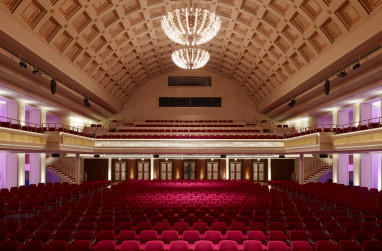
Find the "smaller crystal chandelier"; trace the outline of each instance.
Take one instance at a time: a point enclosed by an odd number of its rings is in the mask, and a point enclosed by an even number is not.
[[[183,45],[190,46],[200,45],[208,42],[214,38],[220,30],[221,24],[220,18],[214,13],[208,11],[210,10],[200,8],[194,5],[192,0],[190,0],[185,7],[180,8],[168,13],[167,15],[163,16],[161,23],[162,28],[164,32],[170,39],[176,43]]]
[[[194,48],[183,48],[185,49],[180,49],[173,52],[172,55],[172,59],[175,64],[181,68],[186,69],[197,69],[202,67],[209,61],[210,55],[208,51],[200,49]]]

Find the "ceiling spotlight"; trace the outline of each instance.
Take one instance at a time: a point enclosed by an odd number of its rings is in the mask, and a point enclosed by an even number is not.
[[[37,76],[41,76],[42,74],[40,70],[39,72],[39,69],[35,67],[33,71],[32,70],[32,74],[33,74]]]
[[[355,70],[359,68],[361,67],[359,66],[361,66],[359,62],[357,62],[357,63],[353,65],[353,70]]]
[[[339,77],[343,77],[347,76],[346,70],[345,72],[344,70],[342,71],[338,74],[336,75]]]
[[[51,81],[51,94],[55,94],[56,92],[56,88],[57,84],[55,79],[52,78]]]
[[[20,60],[19,65],[20,67],[27,68],[27,64],[23,61]]]
[[[297,100],[293,99],[289,102],[288,106],[291,108],[295,105],[296,101]]]
[[[326,81],[325,79],[324,87],[324,91],[325,95],[329,95],[330,91],[330,81],[328,78]]]

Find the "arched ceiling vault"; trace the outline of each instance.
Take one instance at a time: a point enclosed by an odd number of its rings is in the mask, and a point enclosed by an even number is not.
[[[82,81],[77,80],[88,91],[93,92],[97,99],[104,98],[114,99],[114,108],[124,103],[138,88],[149,80],[159,75],[177,69],[170,57],[171,52],[180,47],[172,42],[163,34],[160,25],[161,16],[175,8],[182,1],[163,0],[23,0],[0,0],[1,11],[10,22],[0,22],[3,30],[13,23],[21,25],[21,30],[8,35],[21,43],[20,38],[27,33],[33,36],[35,43],[23,42],[30,51],[34,51],[38,48],[46,48],[45,60],[52,65],[47,58],[53,55],[56,61],[62,68],[54,66],[76,80],[76,75],[81,74]],[[222,20],[222,27],[217,37],[202,47],[210,50],[211,58],[205,69],[221,74],[241,86],[257,104],[265,104],[264,111],[268,112],[272,107],[285,101],[285,95],[295,95],[290,90],[296,90],[303,82],[297,76],[314,74],[309,67],[319,61],[325,54],[343,46],[343,40],[375,16],[381,16],[381,0],[212,0],[202,1],[202,6],[216,11]],[[368,27],[375,31],[382,31],[380,27]],[[39,52],[39,57],[44,58],[44,52]],[[354,52],[357,48],[349,48]],[[304,82],[310,79],[305,77]],[[354,53],[363,52],[359,50]]]

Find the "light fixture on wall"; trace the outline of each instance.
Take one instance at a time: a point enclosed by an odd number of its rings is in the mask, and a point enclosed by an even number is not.
[[[359,66],[361,66],[359,62],[355,63],[353,66],[353,70],[355,70],[359,68],[361,67]]]
[[[19,66],[23,68],[27,68],[28,66],[24,61],[20,60],[19,65]]]
[[[289,102],[288,106],[291,108],[295,105],[296,101],[294,98]]]
[[[36,66],[32,72],[33,75],[40,76],[42,75],[42,72],[40,71],[39,70]]]
[[[185,3],[182,0],[182,6],[166,14],[168,15],[163,16],[161,23],[162,28],[167,37],[176,43],[183,45],[190,46],[200,45],[208,42],[214,38],[220,30],[221,24],[221,20],[215,13],[200,7],[200,4],[196,4],[195,1],[190,0]]]
[[[210,55],[208,51],[200,49],[194,48],[185,48],[174,51],[171,56],[174,63],[179,67],[185,69],[197,69],[202,67],[206,65],[210,58]]]

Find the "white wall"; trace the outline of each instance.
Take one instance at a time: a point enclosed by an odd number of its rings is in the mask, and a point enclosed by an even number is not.
[[[130,122],[138,120],[155,119],[177,119],[182,120],[205,119],[221,119],[244,120],[248,122],[253,122],[257,120],[269,119],[263,115],[258,113],[255,105],[245,92],[238,86],[229,80],[218,74],[213,72],[203,71],[193,71],[177,71],[165,74],[151,80],[138,89],[125,103],[121,112],[109,118],[118,120],[123,119]],[[222,97],[222,107],[218,108],[159,108],[159,97]],[[212,80],[212,87],[168,87],[168,76],[211,76]]]

